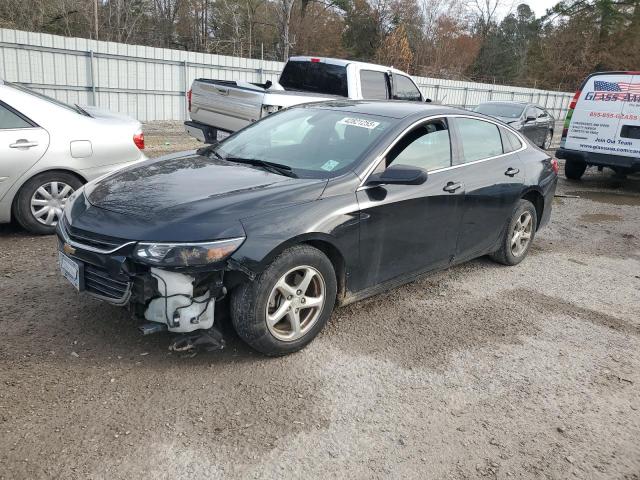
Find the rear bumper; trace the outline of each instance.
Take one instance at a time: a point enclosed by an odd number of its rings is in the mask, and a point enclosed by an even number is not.
[[[622,168],[634,171],[640,171],[640,158],[590,152],[579,151],[560,148],[556,152],[556,157],[558,158],[572,161],[583,162],[589,165],[618,168]]]

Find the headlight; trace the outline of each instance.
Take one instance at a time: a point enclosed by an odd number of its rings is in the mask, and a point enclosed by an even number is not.
[[[235,238],[201,243],[153,243],[142,242],[138,243],[134,252],[134,256],[145,263],[155,265],[171,267],[203,266],[217,262],[225,258],[234,252],[244,241],[246,237],[239,237]]]

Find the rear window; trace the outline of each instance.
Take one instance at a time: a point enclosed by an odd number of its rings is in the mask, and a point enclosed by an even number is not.
[[[321,62],[299,61],[288,61],[284,68],[280,78],[280,84],[287,90],[297,90],[316,93],[348,97],[347,74],[345,66],[335,65]]]
[[[360,75],[361,89],[363,98],[368,99],[380,99],[384,100],[389,98],[387,84],[387,75],[383,72],[365,70],[361,70]]]
[[[522,114],[524,108],[523,105],[503,103],[485,103],[477,106],[475,111],[489,116],[510,118],[515,119],[519,118]]]

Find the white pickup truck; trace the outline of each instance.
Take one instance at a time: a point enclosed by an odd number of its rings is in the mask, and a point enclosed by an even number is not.
[[[213,143],[225,136],[269,114],[290,106],[338,98],[363,99],[391,99],[411,101],[424,101],[423,96],[415,83],[408,74],[393,68],[380,65],[337,59],[309,57],[292,57],[286,64],[277,83],[267,82],[263,84],[235,81],[196,79],[187,95],[188,104],[191,120],[185,122],[187,133],[205,143]]]

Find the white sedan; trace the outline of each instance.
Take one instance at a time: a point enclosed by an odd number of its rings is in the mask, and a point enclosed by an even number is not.
[[[91,107],[71,106],[21,86],[0,79],[0,223],[8,223],[14,217],[21,225],[34,234],[52,234],[66,202],[72,192],[86,182],[132,163],[146,159],[143,153],[144,139],[140,122],[127,116]]]

